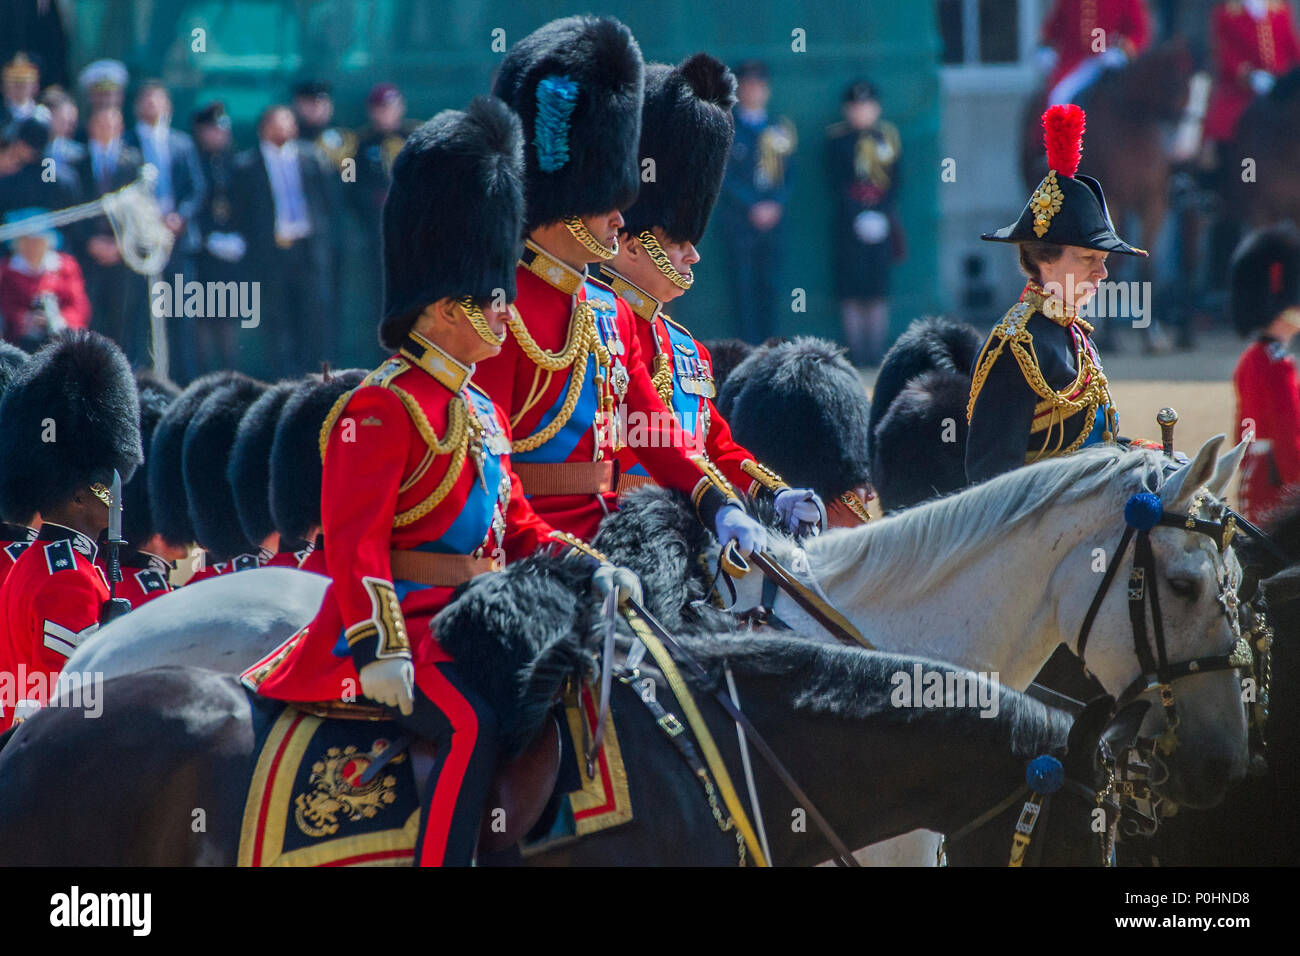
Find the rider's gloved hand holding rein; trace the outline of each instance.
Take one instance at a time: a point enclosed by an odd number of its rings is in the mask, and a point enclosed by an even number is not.
[[[602,599],[613,591],[617,591],[620,605],[627,599],[639,605],[644,603],[641,583],[638,576],[630,569],[605,561],[596,569],[592,582],[593,589]]]
[[[767,538],[765,529],[744,511],[738,503],[732,502],[720,508],[715,515],[714,528],[719,543],[725,548],[729,541],[734,541],[742,556],[747,556],[754,551],[764,551],[767,547]]]
[[[774,505],[785,529],[788,533],[795,534],[801,531],[811,529],[811,533],[816,534],[827,528],[827,515],[825,505],[813,489],[784,488],[774,495]]]

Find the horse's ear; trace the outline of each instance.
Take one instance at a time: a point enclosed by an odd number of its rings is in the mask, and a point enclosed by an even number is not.
[[[1102,735],[1112,752],[1116,754],[1132,745],[1152,702],[1144,700],[1134,700],[1118,712],[1104,728]]]
[[[1068,752],[1064,761],[1067,772],[1077,777],[1090,771],[1097,745],[1114,711],[1115,699],[1108,695],[1102,695],[1089,701],[1082,712],[1077,716],[1068,736]]]
[[[1215,469],[1218,451],[1227,436],[1219,434],[1205,442],[1191,462],[1170,476],[1160,494],[1163,507],[1166,512],[1176,513],[1185,511],[1195,491],[1210,481]]]
[[[1268,605],[1274,608],[1279,607],[1287,603],[1300,599],[1300,565],[1295,565],[1261,582]]]
[[[1212,476],[1206,485],[1208,489],[1216,498],[1222,498],[1240,463],[1247,445],[1247,441],[1243,440],[1227,453],[1219,457]]]

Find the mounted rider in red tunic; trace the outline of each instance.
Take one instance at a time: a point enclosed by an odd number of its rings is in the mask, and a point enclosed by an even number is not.
[[[1267,94],[1273,87],[1277,78],[1300,64],[1300,49],[1288,4],[1278,0],[1234,0],[1218,5],[1213,12],[1212,31],[1215,61],[1215,79],[1205,119],[1204,136],[1207,141],[1225,143],[1233,140],[1240,117],[1255,97]]]
[[[320,432],[323,459],[321,513],[330,586],[316,619],[243,674],[243,682],[263,695],[290,701],[355,700],[359,694],[392,708],[400,725],[437,745],[435,763],[427,785],[417,850],[420,865],[463,865],[472,862],[484,797],[497,761],[496,718],[484,700],[470,688],[429,627],[459,584],[562,539],[531,508],[510,465],[510,427],[502,411],[470,380],[477,362],[500,350],[515,293],[514,274],[524,218],[519,122],[502,103],[480,97],[465,112],[445,111],[413,133],[394,164],[393,185],[384,209],[386,301],[379,339],[394,354],[356,388],[339,397]]]
[[[614,259],[602,264],[602,277],[636,316],[634,328],[641,355],[662,402],[727,481],[748,496],[770,495],[789,530],[826,527],[826,509],[813,489],[794,489],[735,440],[728,424],[715,406],[716,389],[708,349],[663,311],[665,303],[684,294],[694,282],[692,267],[699,261],[697,247],[719,194],[732,139],[736,81],[730,70],[716,58],[700,52],[676,67],[658,63],[647,67],[639,151],[643,168],[653,162],[654,177],[642,183],[636,201],[624,211],[624,226]],[[620,452],[619,492],[653,481],[634,446]]]
[[[554,21],[521,40],[505,55],[494,91],[517,111],[524,127],[527,192],[527,241],[517,269],[519,319],[512,319],[502,353],[482,364],[475,378],[507,413],[514,437],[512,460],[535,509],[553,525],[585,539],[593,536],[602,517],[617,507],[617,467],[627,446],[656,483],[691,495],[701,521],[724,541],[737,540],[743,552],[764,545],[764,531],[746,512],[741,497],[665,405],[651,377],[636,326],[641,321],[608,284],[589,274],[588,264],[612,260],[624,222],[620,211],[635,201],[641,177],[637,149],[643,91],[641,51],[625,26],[614,19],[577,16]]]
[[[1081,93],[1095,81],[1105,69],[1121,66],[1145,50],[1151,40],[1150,16],[1144,0],[1057,0],[1041,30],[1042,43],[1055,53],[1055,61],[1047,83],[1048,106],[1079,100]]]

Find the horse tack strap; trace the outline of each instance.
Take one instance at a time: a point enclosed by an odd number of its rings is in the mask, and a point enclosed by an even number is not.
[[[754,833],[707,728],[667,649],[681,659],[697,679],[707,680],[707,674],[645,609],[630,600],[625,604],[625,614],[634,631],[655,657],[674,693],[678,695],[678,686],[685,695],[682,706],[711,762],[729,809],[742,827],[747,841],[759,860],[764,859],[754,840]],[[745,733],[747,738],[818,828],[836,854],[836,865],[848,867],[860,866],[851,851],[830,825],[747,717],[731,700],[725,690],[718,690],[714,695],[724,710]]]
[[[715,743],[674,660],[644,616],[645,611],[628,600],[623,613],[633,631],[651,654],[678,702],[694,734],[727,808],[743,836],[748,851],[759,867],[769,865]]]

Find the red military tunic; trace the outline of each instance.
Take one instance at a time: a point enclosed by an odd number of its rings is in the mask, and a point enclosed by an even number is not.
[[[119,551],[119,567],[123,578],[113,590],[114,597],[127,599],[133,609],[172,590],[169,577],[173,564],[159,555],[124,547]],[[101,550],[95,562],[107,579],[108,573],[106,548]]]
[[[1254,429],[1255,440],[1248,447],[1242,464],[1239,493],[1241,512],[1247,519],[1258,522],[1280,501],[1288,488],[1300,487],[1300,384],[1294,359],[1279,341],[1262,336],[1245,350],[1234,372],[1233,381],[1237,399],[1236,437],[1239,442],[1244,432]]]
[[[104,575],[94,562],[97,546],[86,534],[46,521],[36,540],[22,552],[0,591],[0,672],[16,683],[8,686],[28,688],[17,700],[1,700],[0,732],[12,723],[13,707],[22,698],[45,704],[48,682],[33,684],[19,680],[19,674],[58,674],[77,647],[98,629],[101,610],[109,595]]]
[[[300,552],[300,559],[297,567],[301,570],[328,576],[328,571],[325,559],[325,552],[323,535],[317,534],[314,542],[309,544],[307,548]]]
[[[1214,87],[1207,110],[1203,135],[1207,140],[1225,142],[1233,139],[1239,118],[1256,95],[1250,84],[1250,74],[1259,68],[1277,76],[1286,73],[1300,61],[1300,50],[1287,4],[1271,0],[1264,18],[1256,20],[1240,2],[1231,2],[1218,5],[1213,12],[1212,36],[1215,44],[1216,70]]]
[[[422,338],[412,336],[423,355],[406,347],[370,375],[335,408],[323,459],[322,496],[323,535],[331,582],[320,611],[309,625],[243,674],[244,682],[261,694],[285,700],[310,701],[356,698],[360,693],[358,668],[371,660],[410,654],[415,663],[417,685],[435,702],[446,698],[445,689],[425,683],[438,679],[433,665],[451,660],[430,632],[430,620],[447,604],[455,588],[402,579],[392,571],[394,554],[415,551],[492,560],[495,567],[533,552],[551,538],[553,529],[531,509],[509,464],[509,431],[503,414],[468,379],[470,371]]]
[[[664,406],[675,414],[682,429],[692,437],[694,449],[703,452],[730,484],[751,497],[762,487],[773,493],[789,487],[778,475],[761,465],[753,454],[736,442],[726,421],[718,412],[713,400],[716,396],[711,357],[706,347],[692,336],[688,330],[662,312],[662,304],[636,285],[606,266],[603,271],[611,287],[635,314],[634,327],[640,353]],[[628,447],[620,453],[620,491],[651,481],[648,471],[638,462],[634,448]]]
[[[227,561],[214,561],[210,552],[204,552],[203,565],[184,583],[188,585],[226,573],[252,569],[263,566],[271,554],[260,548],[258,552],[248,552],[236,556]]]
[[[260,566],[266,567],[285,567],[297,569],[310,549],[310,545],[305,549],[281,549],[268,557]]]
[[[630,307],[607,285],[560,262],[530,241],[517,269],[517,307],[523,323],[514,322],[500,354],[479,364],[474,380],[506,411],[514,437],[512,460],[535,511],[556,528],[590,540],[604,515],[618,507],[613,464],[625,441],[624,427],[646,426],[632,436],[636,458],[658,484],[690,493],[698,506],[712,489],[710,508],[736,493],[699,452],[674,415],[667,415],[643,358]]]
[[[35,528],[0,521],[0,586],[2,586],[19,557],[38,536]]]
[[[1069,73],[1087,59],[1121,44],[1131,57],[1143,51],[1150,41],[1150,19],[1144,0],[1058,0],[1042,27],[1042,42],[1057,51],[1058,59],[1046,88],[1050,90]],[[1097,29],[1104,31],[1105,49],[1095,49]]]

